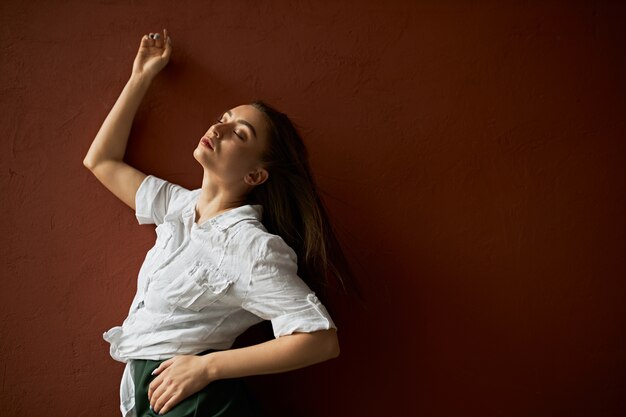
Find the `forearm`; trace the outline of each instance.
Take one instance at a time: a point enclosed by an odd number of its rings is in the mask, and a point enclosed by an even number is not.
[[[310,333],[296,333],[256,345],[238,349],[233,349],[211,353],[204,356],[207,372],[211,380],[242,377],[252,375],[276,373],[292,370],[304,367],[336,357],[340,353],[335,329]]]
[[[150,78],[144,78],[132,75],[123,90],[101,127],[89,149],[89,150],[83,162],[86,166],[91,167],[95,166],[98,162],[105,160],[111,160],[122,161],[125,153],[128,139],[134,118],[140,103],[149,87],[151,82]]]

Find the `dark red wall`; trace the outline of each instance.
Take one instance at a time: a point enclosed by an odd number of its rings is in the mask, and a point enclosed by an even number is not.
[[[363,288],[365,308],[352,299],[333,298],[332,307],[340,329],[341,357],[325,364],[285,374],[250,378],[273,416],[616,416],[626,414],[625,201],[624,191],[625,139],[626,10],[623,2],[403,2],[316,2],[190,1],[24,2],[13,0],[0,2],[1,220],[0,414],[8,416],[118,416],[118,391],[123,365],[111,359],[102,332],[122,322],[134,294],[139,267],[154,238],[153,226],[138,226],[132,211],[103,187],[81,163],[90,144],[128,78],[141,35],[168,28],[174,41],[171,62],[153,83],[140,108],[131,134],[126,161],[142,170],[192,188],[200,187],[202,172],[191,152],[218,112],[260,97],[290,115],[302,128],[316,176]]]

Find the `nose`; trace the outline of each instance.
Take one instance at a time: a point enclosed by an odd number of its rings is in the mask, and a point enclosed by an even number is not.
[[[219,130],[217,125],[213,125],[209,130],[207,136],[208,136],[212,138],[218,138],[222,137],[222,135]]]

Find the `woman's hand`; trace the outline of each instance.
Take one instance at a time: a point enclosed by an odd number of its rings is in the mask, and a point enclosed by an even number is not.
[[[162,34],[154,34],[159,38],[153,39],[146,35],[142,38],[138,52],[133,64],[132,74],[150,79],[154,78],[168,62],[171,54],[171,40],[166,29],[164,29]]]
[[[177,404],[186,398],[204,388],[211,382],[206,365],[205,356],[189,355],[179,355],[171,358],[163,362],[155,369],[154,374],[158,376],[149,384],[148,396],[152,409],[159,414],[163,414],[169,411]]]

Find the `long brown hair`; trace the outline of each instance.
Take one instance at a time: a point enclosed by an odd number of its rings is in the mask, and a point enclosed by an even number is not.
[[[265,115],[269,125],[269,143],[261,160],[270,177],[263,183],[255,187],[248,195],[248,204],[260,204],[264,207],[262,221],[268,232],[279,235],[296,252],[298,259],[298,274],[321,298],[325,298],[329,289],[338,284],[340,290],[347,293],[348,289],[357,290],[353,274],[335,234],[325,206],[318,193],[316,184],[311,172],[307,149],[295,125],[286,115],[259,99],[249,103]]]

